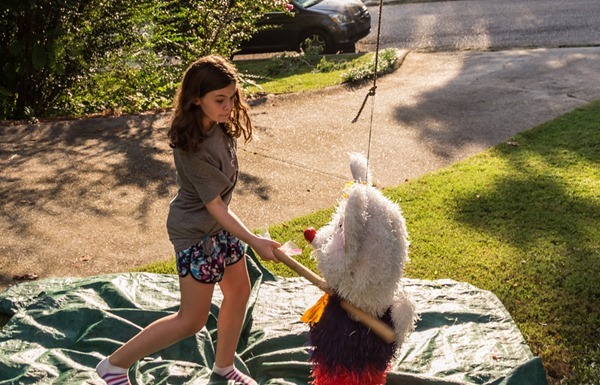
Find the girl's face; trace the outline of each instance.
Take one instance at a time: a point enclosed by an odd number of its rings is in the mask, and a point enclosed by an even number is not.
[[[200,107],[204,113],[203,124],[203,128],[208,129],[216,122],[220,123],[228,121],[234,105],[234,100],[237,88],[235,83],[231,83],[230,85],[224,88],[211,91],[202,97],[196,98],[194,104]]]

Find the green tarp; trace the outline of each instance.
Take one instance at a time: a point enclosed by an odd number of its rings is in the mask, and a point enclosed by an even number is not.
[[[102,384],[94,371],[95,365],[146,325],[178,309],[178,280],[176,276],[141,273],[133,273],[80,278],[49,279],[20,284],[0,293],[0,314],[13,316],[0,333],[0,384]],[[401,348],[389,374],[387,384],[398,385],[470,384],[505,385],[547,385],[542,363],[531,352],[507,311],[493,294],[470,285],[449,280],[425,281],[404,279],[406,291],[416,300],[421,318],[415,330]],[[301,278],[285,279],[273,276],[254,260],[248,259],[253,288],[236,363],[239,368],[250,373],[261,384],[308,384],[310,369],[308,361],[307,328],[299,319],[303,312],[322,295],[316,288]],[[209,376],[213,362],[220,291],[216,290],[208,324],[200,333],[142,360],[130,372],[133,382],[139,384],[226,384]]]

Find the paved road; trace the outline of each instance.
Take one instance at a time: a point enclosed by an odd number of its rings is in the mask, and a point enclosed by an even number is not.
[[[476,1],[454,1],[407,4],[385,4],[383,8],[381,47],[393,47],[405,49],[431,51],[484,50],[511,49],[510,48],[600,46],[600,0],[478,0]],[[368,6],[373,18],[373,32],[359,43],[358,49],[373,50],[375,46],[378,16],[378,6]]]

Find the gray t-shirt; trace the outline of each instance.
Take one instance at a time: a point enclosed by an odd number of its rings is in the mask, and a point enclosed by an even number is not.
[[[177,173],[177,181],[179,188],[177,195],[171,202],[167,222],[167,228],[170,240],[173,244],[176,252],[190,247],[198,243],[205,237],[219,232],[222,228],[210,215],[205,206],[220,195],[223,201],[228,205],[238,178],[237,142],[227,134],[221,126],[215,124],[206,134],[205,139],[200,145],[197,151],[186,152],[177,148],[173,150],[174,160]]]

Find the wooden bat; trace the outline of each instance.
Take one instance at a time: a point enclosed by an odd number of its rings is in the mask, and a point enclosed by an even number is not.
[[[364,325],[371,330],[385,342],[389,344],[394,342],[396,338],[394,331],[389,325],[374,317],[357,307],[342,299],[340,303],[342,308],[352,315]],[[309,281],[329,295],[333,294],[332,290],[328,287],[326,282],[323,278],[316,274],[294,259],[289,256],[279,249],[274,249],[274,253],[277,259],[286,265],[298,274]]]

